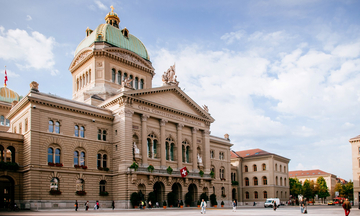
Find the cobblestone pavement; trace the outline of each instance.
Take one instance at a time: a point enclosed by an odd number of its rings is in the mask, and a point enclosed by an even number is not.
[[[143,216],[153,216],[166,215],[173,216],[178,215],[185,216],[196,215],[200,215],[200,209],[194,208],[187,208],[181,209],[173,208],[167,209],[151,209],[141,210],[137,209],[125,210],[119,210],[115,209],[114,211],[110,209],[90,210],[86,212],[82,209],[80,209],[76,212],[72,209],[58,209],[48,210],[30,211],[8,212],[0,212],[0,216],[1,215],[11,216],[9,215],[27,216],[31,215],[38,216],[74,216],[72,215],[80,216],[89,215],[94,216],[98,215],[105,216],[116,216],[123,215],[136,216],[141,214]],[[251,207],[238,207],[237,212],[232,212],[232,209],[228,208],[207,208],[206,215],[230,215],[253,216],[251,215],[260,216],[288,216],[301,215],[299,207],[289,206],[282,206],[276,212],[269,208]],[[336,215],[343,216],[345,211],[339,206],[308,206],[308,215],[320,216],[331,215]],[[355,215],[360,215],[360,211],[356,206],[351,210],[350,216]]]

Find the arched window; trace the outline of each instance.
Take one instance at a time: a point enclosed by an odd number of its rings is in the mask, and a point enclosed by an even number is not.
[[[254,198],[257,199],[258,199],[258,192],[256,190],[254,193]]]
[[[84,191],[85,187],[84,186],[84,180],[82,179],[78,179],[76,182],[76,191]]]
[[[287,180],[288,179],[284,178],[284,186],[288,185],[287,184]]]
[[[278,169],[278,165],[276,163],[275,165],[275,171],[279,170]]]
[[[138,89],[139,85],[139,82],[138,77],[135,77],[135,89]]]
[[[61,150],[57,148],[55,151],[55,163],[60,163]]]
[[[248,166],[245,165],[244,167],[244,171],[247,172],[248,172]]]
[[[55,123],[55,133],[61,134],[60,133],[60,124],[57,120]]]
[[[267,191],[264,191],[263,194],[263,198],[265,198],[266,200],[267,196]]]
[[[49,132],[53,133],[51,132],[55,131],[53,130],[54,128],[54,124],[52,120],[50,120],[49,123],[49,127],[48,128]]]
[[[225,197],[226,196],[225,192],[225,188],[223,187],[222,186],[221,191],[222,197]]]
[[[91,69],[89,69],[89,83],[91,83]]]
[[[86,73],[85,82],[86,86],[88,82],[88,73]]]
[[[245,186],[249,186],[249,180],[246,176],[245,181]]]
[[[190,163],[190,147],[188,142],[187,141],[183,141],[182,144],[182,150],[183,162],[186,163]]]
[[[115,69],[112,69],[112,82],[115,83],[116,75]]]
[[[284,173],[286,173],[287,172],[286,167],[285,165],[284,167]]]
[[[124,73],[123,80],[126,80],[127,78],[127,73]]]
[[[121,71],[118,71],[117,76],[117,80],[119,85],[121,85]]]
[[[97,168],[101,167],[101,163],[102,155],[101,154],[97,154]]]
[[[276,175],[276,185],[278,185],[278,177]]]
[[[83,126],[81,126],[80,129],[80,137],[84,138],[85,137],[85,133],[84,135],[85,131],[85,130]]]
[[[262,164],[262,170],[265,171],[266,169],[266,164]]]
[[[101,180],[99,184],[100,188],[99,186],[99,193],[106,192],[106,181],[105,180]]]
[[[74,165],[79,165],[79,155],[78,151],[74,151]]]
[[[53,163],[53,152],[54,154],[53,148],[49,147],[51,148],[48,148],[48,163]]]
[[[50,182],[50,190],[59,190],[59,182],[58,178],[52,178],[52,180]]]
[[[15,148],[13,146],[9,146],[6,151],[6,159],[5,157],[6,162],[10,162],[14,163],[15,161]]]
[[[214,155],[214,151],[212,149],[210,152],[210,156],[213,160],[215,153]]]
[[[219,171],[220,171],[219,175],[220,173],[220,178],[221,180],[225,180],[225,168],[223,167],[221,167]]]
[[[4,148],[1,144],[0,146],[0,161],[3,162],[4,160]]]
[[[131,87],[135,87],[133,85],[133,81],[131,81],[130,84]],[[129,79],[133,79],[133,76],[131,75],[130,74]]]
[[[248,199],[249,199],[249,192],[245,192],[245,198]]]
[[[77,90],[79,90],[79,79],[77,79]]]
[[[107,154],[98,153],[97,156],[97,168],[101,170],[104,168],[107,168]]]
[[[280,198],[283,198],[283,191],[281,191],[281,195]]]
[[[166,160],[169,160],[169,149],[170,147],[168,142],[167,141],[165,145],[166,147]]]
[[[2,125],[2,127],[5,123],[5,119],[3,115],[1,115],[0,120],[0,125]]]
[[[282,165],[279,166],[279,171],[282,172]]]
[[[28,119],[26,117],[25,122],[25,131],[23,132],[27,132],[28,130]]]
[[[102,134],[102,132],[100,128],[98,131],[98,140],[101,140]]]
[[[107,168],[107,156],[105,153],[103,156],[103,168]]]
[[[148,158],[155,158],[159,157],[157,155],[157,139],[155,135],[154,134],[150,134],[148,135],[147,144]]]
[[[80,77],[80,90],[82,87],[82,77]]]
[[[166,139],[166,160],[174,161],[174,143],[173,139],[169,137],[169,138]]]
[[[140,81],[140,89],[143,89],[144,87],[144,80],[142,78]]]
[[[254,164],[253,166],[253,170],[254,172],[257,171],[257,165]]]
[[[10,126],[10,120],[8,119],[6,119],[6,126]]]
[[[258,178],[256,177],[254,177],[253,180],[254,185],[257,186],[258,184]]]
[[[263,183],[263,185],[267,185],[267,177],[265,176],[262,177]]]
[[[77,137],[79,136],[79,128],[76,124],[75,127],[74,135]]]
[[[282,186],[282,177],[280,177],[280,186]]]
[[[80,164],[81,166],[85,166],[85,152],[81,152],[80,155]]]

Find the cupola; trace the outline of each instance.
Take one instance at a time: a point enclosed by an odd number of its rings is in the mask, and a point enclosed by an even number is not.
[[[117,28],[119,28],[119,26],[120,20],[118,16],[114,11],[114,7],[113,6],[109,7],[111,8],[111,12],[108,13],[105,18],[106,24],[109,24]]]

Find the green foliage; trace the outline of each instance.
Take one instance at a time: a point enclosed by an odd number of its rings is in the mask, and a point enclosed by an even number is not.
[[[344,184],[338,183],[336,184],[335,187],[334,191],[339,191],[340,197],[347,198],[350,200],[353,200],[353,181],[352,183],[351,181],[347,183],[343,185]]]
[[[9,162],[5,162],[1,161],[0,164],[0,170],[6,170],[15,171],[19,169],[19,165],[17,163]]]
[[[199,172],[199,174],[202,178],[204,174],[204,173],[201,169]]]
[[[211,194],[210,197],[210,202],[212,206],[217,205],[216,195],[215,194]]]
[[[232,185],[237,186],[235,185],[239,185],[239,182],[237,181],[232,181]]]
[[[110,194],[106,191],[102,191],[98,194],[101,196],[108,196]]]
[[[316,184],[316,188],[318,193],[318,197],[323,199],[329,196],[330,196],[329,192],[325,179],[322,177],[318,177],[317,180]]]
[[[221,205],[224,205],[224,203],[225,202],[221,201]]]
[[[296,198],[297,198],[300,193],[301,195],[302,187],[302,186],[300,182],[297,178],[289,178],[290,194],[291,195]]]
[[[167,169],[167,173],[171,175],[173,171],[173,169],[169,166]]]
[[[310,181],[308,180],[309,179],[305,180],[304,184],[303,184],[301,192],[304,197],[309,199],[313,198],[314,194],[312,193],[314,192],[311,187],[310,185]]]
[[[163,206],[167,206],[167,204],[165,200],[163,202]]]
[[[215,176],[215,174],[212,170],[210,173],[211,178],[214,178]]]
[[[205,194],[207,193],[202,193],[200,196],[200,201],[203,199],[207,202],[209,199],[207,195]]]
[[[177,201],[176,194],[174,192],[170,192],[167,194],[167,198],[169,206],[171,205],[176,206],[177,206]]]
[[[140,198],[139,193],[133,192],[131,195],[130,200],[131,204],[133,207],[138,206],[140,202]]]
[[[154,192],[150,192],[148,195],[148,197],[147,201],[149,202],[150,200],[154,205],[156,201],[156,194]]]
[[[151,172],[152,173],[154,169],[154,166],[150,164],[147,168],[149,172]]]
[[[201,201],[199,199],[197,202],[197,205],[200,205],[201,203]]]
[[[138,168],[139,167],[137,163],[136,162],[132,162],[134,163],[129,167],[135,170],[136,172]]]
[[[185,204],[187,205],[191,205],[191,204],[193,201],[192,196],[190,192],[189,192],[185,194]]]

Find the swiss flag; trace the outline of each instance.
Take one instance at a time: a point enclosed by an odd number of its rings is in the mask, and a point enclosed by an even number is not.
[[[183,177],[183,178],[187,176],[188,175],[187,168],[185,167],[181,169],[180,168],[181,177]]]

